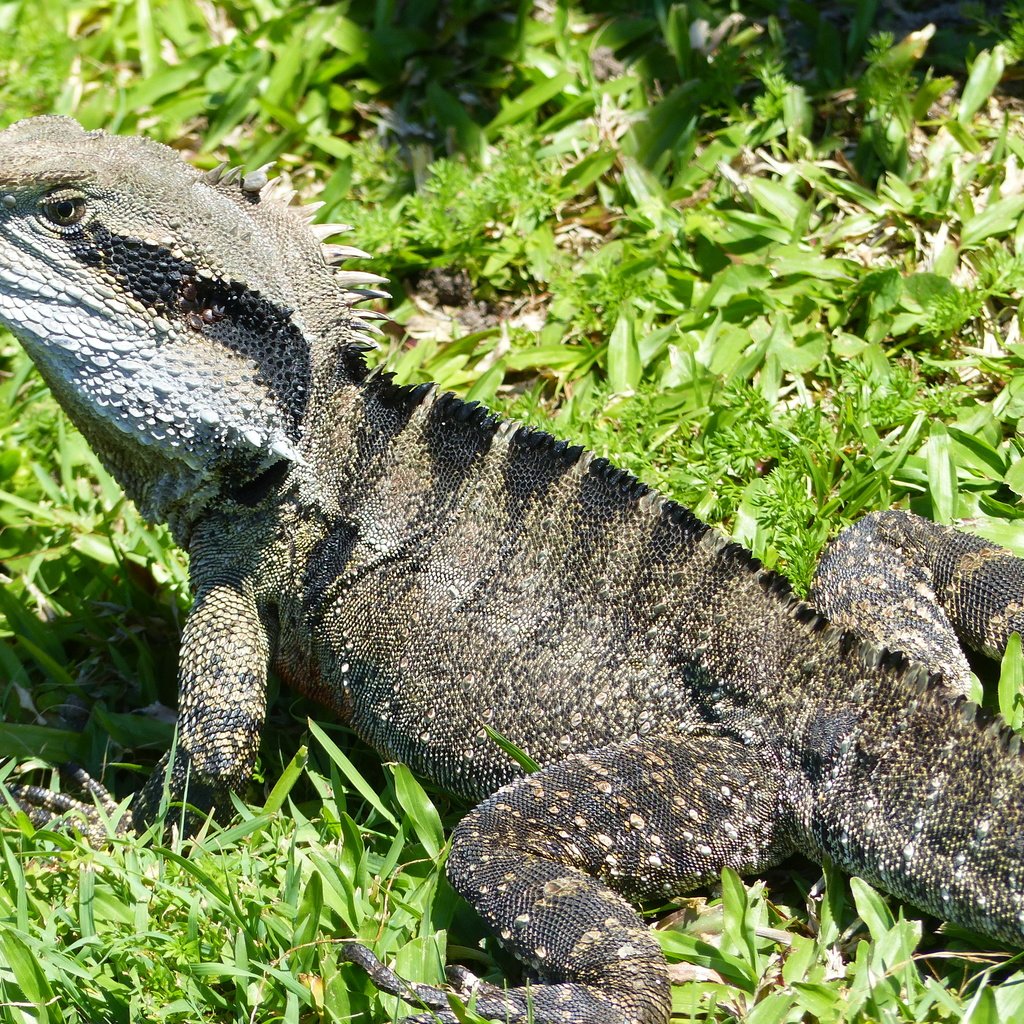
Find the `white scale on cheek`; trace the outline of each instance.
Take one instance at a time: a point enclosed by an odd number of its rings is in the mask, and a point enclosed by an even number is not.
[[[240,438],[250,447],[295,461],[302,461],[283,429],[272,396],[252,393],[253,373],[239,366],[240,391],[250,391],[249,400],[217,400],[226,390],[222,381],[209,380],[210,368],[184,358],[181,350],[175,351],[172,324],[161,318],[140,332],[127,303],[111,289],[93,282],[88,290],[67,279],[54,287],[0,259],[0,318],[21,335],[36,360],[53,371],[63,363],[64,367],[56,376],[75,381],[75,390],[102,416],[145,443],[176,449],[184,455],[213,441],[215,446],[237,444]],[[196,401],[198,394],[208,399],[203,405]]]

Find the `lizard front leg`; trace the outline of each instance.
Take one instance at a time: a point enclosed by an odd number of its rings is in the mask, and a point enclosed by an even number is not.
[[[141,831],[155,818],[166,789],[171,803],[185,802],[200,811],[229,812],[231,792],[240,790],[252,774],[259,746],[259,737],[266,715],[266,691],[272,639],[253,595],[244,584],[221,581],[200,592],[184,629],[179,668],[179,714],[174,752],[166,754],[131,805],[132,826]]]
[[[272,637],[262,618],[255,598],[246,585],[222,581],[200,589],[185,626],[179,662],[179,714],[175,747],[161,759],[142,790],[138,792],[122,825],[142,832],[156,819],[165,795],[171,804],[186,803],[201,812],[230,812],[230,793],[241,789],[251,775],[258,750],[259,736],[266,714],[266,692]],[[110,816],[116,807],[104,788],[79,770],[73,777],[90,801],[31,786],[11,786],[11,794],[39,827],[57,815],[72,815],[78,829],[98,843],[107,835],[103,815]],[[185,831],[192,830],[202,819],[194,814],[183,817]]]

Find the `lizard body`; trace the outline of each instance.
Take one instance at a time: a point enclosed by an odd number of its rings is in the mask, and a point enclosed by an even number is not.
[[[503,940],[546,983],[505,992],[482,987],[475,1008],[493,1019],[648,1024],[666,1021],[670,1003],[666,962],[630,901],[672,896],[717,878],[724,866],[756,873],[796,852],[831,860],[931,912],[1011,943],[1024,945],[1024,769],[1018,737],[963,697],[966,668],[955,635],[994,650],[1023,622],[1024,565],[1000,548],[899,512],[866,517],[824,559],[816,597],[843,632],[691,513],[592,454],[425,386],[401,387],[364,365],[366,315],[352,309],[369,277],[333,271],[301,211],[274,197],[261,175],[201,174],[155,143],[85,131],[68,118],[24,121],[0,133],[0,319],[19,337],[69,414],[145,515],[168,523],[190,554],[195,601],[182,639],[177,753],[164,761],[172,798],[223,811],[254,768],[270,670],[334,709],[372,747],[477,804],[453,834],[448,876]],[[133,825],[146,826],[158,808],[166,772],[158,769],[131,806]],[[489,726],[544,766],[529,777],[489,736]],[[409,990],[359,946],[349,952],[392,992]],[[449,1019],[444,993],[418,985],[418,997]],[[54,804],[26,787],[21,798],[42,815]],[[908,650],[917,661],[883,652],[881,643]]]

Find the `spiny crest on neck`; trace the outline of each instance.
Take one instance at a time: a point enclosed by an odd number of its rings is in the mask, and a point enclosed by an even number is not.
[[[222,191],[235,201],[285,209],[296,221],[299,226],[309,231],[319,242],[325,264],[336,266],[349,260],[372,258],[371,254],[354,246],[328,243],[328,239],[353,231],[351,225],[340,223],[316,223],[315,217],[325,204],[318,201],[295,205],[296,194],[284,177],[270,178],[269,173],[276,164],[269,162],[248,173],[243,168],[222,163],[203,174],[205,182]],[[363,271],[337,270],[333,278],[345,291],[352,306],[371,299],[390,299],[390,293],[374,286],[387,283],[387,279],[377,274]],[[354,315],[363,322],[358,328],[373,333],[380,333],[374,321],[387,318],[384,314],[371,310],[358,310]]]

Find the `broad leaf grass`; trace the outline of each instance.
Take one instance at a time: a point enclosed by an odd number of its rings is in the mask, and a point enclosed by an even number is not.
[[[406,380],[431,379],[600,450],[731,533],[804,588],[825,539],[869,509],[901,505],[972,529],[1022,551],[1024,355],[1016,306],[1024,262],[1024,139],[1017,96],[1024,45],[1024,4],[928,26],[928,4],[904,3],[899,19],[868,0],[815,4],[544,4],[472,1],[369,4],[86,2],[0,5],[0,109],[5,123],[30,113],[72,112],[87,125],[162,137],[204,167],[227,156],[252,168],[274,158],[304,196],[326,199],[325,219],[347,221],[394,285],[393,319],[381,353]],[[374,756],[312,707],[283,692],[273,706],[259,773],[232,826],[180,844],[172,812],[146,843],[121,838],[102,851],[7,812],[0,829],[0,1018],[19,1022],[388,1020],[399,1009],[338,958],[338,943],[357,936],[411,977],[437,982],[453,957],[496,979],[516,972],[442,878],[445,833],[464,809]],[[188,601],[186,563],[162,529],[146,527],[62,416],[15,343],[0,341],[0,663],[4,770],[77,760],[127,797],[170,741],[177,640]],[[681,1015],[720,1021],[1005,1021],[1024,1017],[1024,986],[1009,952],[936,922],[828,869],[797,861],[753,882],[726,873],[719,888],[657,911]],[[989,703],[1020,724],[1022,662],[1015,644],[1000,671],[979,665]]]

